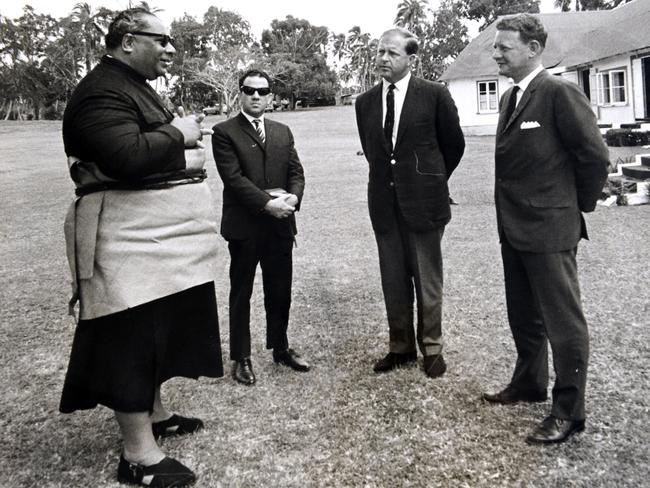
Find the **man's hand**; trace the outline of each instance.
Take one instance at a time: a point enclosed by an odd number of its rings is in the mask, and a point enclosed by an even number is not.
[[[201,142],[197,142],[195,147],[191,148],[186,148],[185,153],[186,169],[190,169],[195,170],[204,168],[205,158],[205,146]]]
[[[285,195],[286,197],[286,203],[291,206],[294,207],[294,210],[295,212],[295,208],[298,203],[298,198],[296,195],[292,194]]]
[[[177,115],[171,120],[170,124],[182,132],[184,139],[184,145],[188,148],[192,148],[196,146],[198,141],[200,141],[203,135],[214,133],[211,129],[202,128],[201,125],[205,116],[204,114],[193,115],[187,115],[186,117],[183,107],[177,107]]]
[[[297,196],[290,194],[286,194],[268,201],[263,210],[268,214],[278,219],[284,219],[291,215],[295,210],[295,204],[297,204]]]

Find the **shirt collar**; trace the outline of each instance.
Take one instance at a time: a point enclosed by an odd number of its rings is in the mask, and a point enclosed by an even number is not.
[[[394,83],[395,87],[398,91],[402,91],[405,92],[408,86],[411,77],[411,73],[409,70],[406,75],[400,80]],[[388,90],[388,86],[392,83],[384,79],[383,80],[383,90],[386,91]]]
[[[260,115],[259,117],[255,117],[251,116],[242,110],[241,112],[247,119],[251,124],[253,124],[253,120],[260,120],[263,125],[264,122],[264,114]]]
[[[531,81],[544,69],[542,65],[540,65],[536,68],[519,82],[514,85],[520,87],[520,93],[523,93],[527,88]]]

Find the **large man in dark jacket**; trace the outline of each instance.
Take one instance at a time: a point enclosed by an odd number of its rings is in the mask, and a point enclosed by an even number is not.
[[[175,52],[168,30],[159,19],[141,8],[120,12],[109,27],[106,39],[107,55],[79,84],[68,103],[63,122],[63,140],[78,198],[72,205],[66,219],[66,242],[76,295],[79,299],[79,316],[60,406],[63,413],[92,408],[101,403],[114,411],[123,436],[123,453],[118,466],[119,481],[148,486],[184,486],[197,479],[190,469],[163,454],[155,438],[193,433],[204,425],[200,420],[170,414],[161,403],[160,385],[171,377],[222,376],[222,365],[214,284],[217,238],[209,188],[204,179],[204,150],[196,146],[202,134],[212,132],[200,127],[202,117],[174,116],[147,82],[166,73]]]
[[[310,366],[289,345],[287,335],[291,298],[292,266],[292,252],[296,227],[294,212],[299,209],[304,187],[303,169],[294,146],[293,134],[286,125],[265,118],[264,113],[271,96],[271,78],[262,71],[250,70],[239,79],[242,112],[235,117],[214,126],[212,141],[214,158],[224,185],[221,233],[228,242],[231,260],[230,269],[230,357],[233,362],[232,377],[241,384],[252,385],[256,381],[251,359],[250,316],[250,303],[257,264],[261,264],[266,315],[266,347],[273,350],[273,360],[298,371],[308,371]]]
[[[607,175],[608,155],[588,100],[577,85],[550,74],[543,69],[541,59],[547,36],[545,29],[535,16],[523,14],[499,20],[492,54],[499,67],[499,74],[512,78],[516,84],[502,96],[496,140],[495,161],[496,165],[495,200],[504,271],[508,317],[517,352],[517,358],[510,384],[503,390],[494,394],[483,394],[486,401],[503,404],[543,401],[547,398],[548,368],[547,344],[550,343],[556,375],[551,412],[526,439],[531,443],[561,442],[585,427],[584,401],[589,347],[587,324],[582,310],[576,260],[577,245],[581,238],[588,238],[582,212],[593,212]]]
[[[376,63],[383,82],[357,98],[356,107],[357,123],[362,147],[369,165],[368,206],[378,247],[382,285],[387,310],[390,338],[389,354],[374,365],[375,372],[388,371],[402,364],[416,360],[416,336],[413,325],[413,296],[417,297],[417,343],[424,357],[424,372],[431,377],[441,376],[447,370],[442,353],[442,294],[443,278],[441,244],[444,228],[451,218],[447,181],[458,164],[464,151],[464,140],[454,102],[444,86],[410,76],[410,69],[416,58],[418,46],[416,37],[406,30],[395,28],[384,33],[379,42]]]

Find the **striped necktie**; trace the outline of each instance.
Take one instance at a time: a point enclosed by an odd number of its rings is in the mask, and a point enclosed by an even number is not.
[[[262,142],[265,143],[265,138],[261,125],[261,120],[257,119],[254,119],[253,122],[255,126],[256,131]]]

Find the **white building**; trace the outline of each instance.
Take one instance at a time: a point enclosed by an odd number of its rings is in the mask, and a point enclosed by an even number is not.
[[[542,57],[544,66],[552,73],[564,77],[581,86],[590,100],[599,123],[617,125],[639,121],[650,121],[650,0],[634,0],[613,10],[535,14],[545,26],[549,34],[546,47]],[[498,118],[498,99],[512,85],[512,80],[498,75],[497,66],[491,56],[496,27],[495,21],[475,38],[462,52],[440,79],[446,83],[458,107],[461,122],[466,134],[495,134]]]

